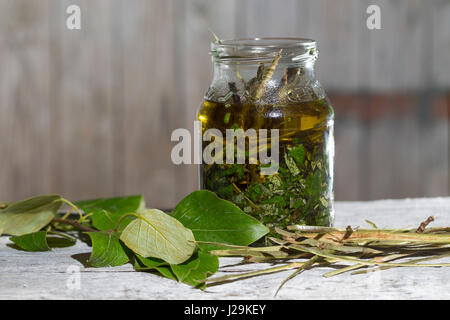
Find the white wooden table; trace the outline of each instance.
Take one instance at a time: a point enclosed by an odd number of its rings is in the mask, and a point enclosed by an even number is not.
[[[186,285],[151,274],[133,271],[131,265],[113,268],[86,268],[72,256],[90,252],[90,248],[80,241],[73,247],[55,249],[51,252],[31,253],[16,250],[8,246],[9,242],[8,237],[0,237],[0,299],[272,299],[279,283],[293,271],[291,270],[208,287],[205,291],[194,289]],[[355,275],[348,273],[326,279],[321,275],[334,269],[324,267],[309,270],[289,281],[274,299],[450,299],[450,268],[395,268],[367,274]],[[387,200],[368,202],[336,202],[336,227],[355,226],[366,226],[365,219],[375,222],[380,227],[416,227],[430,215],[434,215],[436,219],[432,226],[450,226],[450,198],[429,198],[421,199]],[[241,258],[221,258],[221,267],[216,276],[225,275],[232,271],[248,271],[269,267],[269,264],[253,264],[239,265]]]

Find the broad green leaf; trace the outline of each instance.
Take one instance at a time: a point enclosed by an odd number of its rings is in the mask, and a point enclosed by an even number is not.
[[[61,197],[58,195],[43,195],[34,197],[11,204],[6,208],[0,211],[0,234],[7,234],[17,236],[26,234],[36,232],[51,222],[54,217],[61,206]]]
[[[300,145],[297,146],[293,148],[289,149],[289,153],[291,156],[295,161],[300,168],[303,167],[304,163],[305,155],[305,151],[304,146],[300,144]]]
[[[121,217],[125,214],[133,212],[138,212],[145,209],[145,202],[143,196],[136,196],[118,197],[87,200],[75,202],[75,204],[83,210],[87,214],[92,213],[92,222],[95,228],[104,231],[115,229]],[[136,217],[132,216],[127,216],[121,221],[120,230],[122,230]]]
[[[177,278],[180,282],[184,280],[189,274],[193,269],[197,269],[199,267],[200,261],[196,252],[190,259],[180,264],[174,265],[170,265],[173,272],[176,276]]]
[[[155,268],[159,273],[165,277],[176,281],[177,279],[175,275],[171,269],[170,266],[160,266]]]
[[[128,225],[123,231],[120,238],[132,251],[144,257],[152,257],[161,259],[171,264],[179,264],[190,258],[195,248],[195,241],[191,230],[187,229],[178,221],[162,211],[155,209],[147,209],[142,211],[138,215],[139,218],[132,221]]]
[[[39,231],[37,232],[31,233],[20,236],[16,236],[10,237],[9,241],[10,240],[23,250],[35,252],[40,251],[47,251],[52,250],[48,244],[46,239],[47,235],[47,231]]]
[[[239,208],[231,202],[221,199],[211,191],[201,190],[192,193],[185,197],[175,208],[172,216],[181,222],[187,228],[191,229],[197,241],[213,242],[245,246],[249,245],[268,233],[268,229],[256,219],[246,214]],[[214,245],[198,243],[199,247],[210,250],[223,248],[224,247]]]
[[[145,258],[137,254],[136,255],[136,256],[140,266],[147,269],[150,269],[165,265],[169,265],[168,263],[163,260],[156,258]]]
[[[47,236],[46,240],[50,248],[64,248],[72,246],[76,243],[77,239],[67,235],[68,234],[50,231],[48,233],[47,231]]]
[[[94,267],[110,267],[123,265],[129,261],[129,258],[126,252],[124,246],[120,242],[119,237],[115,233],[109,232],[87,232],[91,239],[92,243],[92,252],[88,263]]]
[[[62,233],[42,231],[31,233],[19,236],[13,236],[9,239],[16,244],[20,248],[24,250],[33,252],[38,251],[48,251],[54,248],[63,248],[71,246],[76,243],[76,239]]]
[[[196,287],[203,289],[206,287],[206,283],[201,281],[206,279],[211,275],[217,272],[219,266],[219,262],[218,257],[202,251],[198,251],[197,256],[193,261],[192,259],[192,266],[196,260],[197,262],[197,266],[189,270],[188,265],[182,270],[180,270],[182,265],[171,265],[172,270],[177,276],[180,275],[184,277],[180,281],[190,285]]]
[[[37,211],[44,207],[46,207],[54,202],[58,202],[62,199],[60,195],[51,194],[53,195],[42,195],[33,197],[20,201],[11,204],[6,208],[0,211],[2,213],[14,213],[33,212]]]
[[[173,279],[173,275],[175,275],[177,280],[198,288],[204,289],[206,285],[202,280],[204,280],[209,276],[217,272],[219,265],[218,257],[202,251],[198,251],[188,260],[183,263],[175,265],[176,264],[169,264],[162,260],[154,258],[144,258],[136,254],[138,262],[135,263],[135,269],[141,271],[152,271],[152,270],[160,272],[164,276]],[[166,269],[171,268],[171,273]]]
[[[134,269],[138,271],[155,271],[160,273],[160,275],[173,280],[177,280],[177,278],[171,269],[168,263],[160,259],[154,258],[145,258],[141,256],[137,255],[136,255],[138,259],[136,259],[134,265]]]

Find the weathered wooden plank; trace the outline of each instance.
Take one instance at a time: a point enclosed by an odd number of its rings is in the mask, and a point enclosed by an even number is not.
[[[432,79],[428,85],[433,85],[440,89],[448,90],[450,86],[450,74],[449,70],[450,62],[450,36],[450,1],[440,0],[434,2],[430,9],[430,15],[431,29],[428,34],[431,39],[432,45],[431,43],[432,49],[428,49],[426,52],[426,59],[432,63]]]
[[[199,103],[211,80],[212,68],[208,54],[211,28],[222,38],[253,36],[305,36],[317,39],[320,52],[316,76],[328,92],[367,93],[419,92],[415,114],[395,115],[395,103],[382,120],[361,122],[360,115],[348,113],[337,118],[336,129],[337,160],[336,195],[348,199],[417,195],[443,195],[449,193],[448,120],[428,115],[428,100],[450,88],[448,65],[450,6],[448,1],[379,1],[383,30],[368,30],[365,25],[369,0],[356,0],[210,1],[205,0],[139,1],[115,1],[0,0],[0,147],[2,158],[0,169],[0,199],[18,199],[44,192],[59,192],[72,199],[143,192],[153,206],[171,207],[183,196],[197,187],[197,166],[173,166],[170,161],[170,133],[177,127],[191,128]],[[82,8],[82,31],[70,31],[65,28],[66,7],[74,2]],[[392,162],[374,160],[378,151],[391,155]],[[349,189],[339,182],[352,174],[356,182]],[[366,153],[365,135],[378,143]],[[364,165],[375,162],[374,167],[365,175]]]
[[[309,36],[317,41],[319,53],[319,57],[316,63],[316,74],[318,79],[328,91],[336,91],[337,88],[342,91],[357,90],[361,85],[361,80],[358,65],[358,59],[360,59],[359,43],[357,35],[363,27],[361,19],[361,6],[358,1],[350,0],[339,1],[321,0],[312,2],[306,0],[299,5],[301,13],[304,6],[308,15],[306,31],[308,29]],[[299,21],[301,31],[304,25],[301,18]]]
[[[59,156],[59,165],[62,177],[57,191],[73,198],[85,198],[111,195],[113,191],[114,179],[113,162],[115,149],[112,138],[114,113],[111,97],[113,92],[112,83],[113,79],[111,42],[113,38],[110,27],[111,19],[109,8],[109,1],[78,1],[82,14],[82,23],[81,30],[69,30],[65,27],[66,9],[73,1],[52,1],[52,15],[47,19],[54,19],[55,37],[55,45],[59,46],[59,50],[54,52],[59,62],[59,68],[54,80],[60,83],[55,108],[62,109],[59,113],[61,125],[59,147],[56,152]],[[49,45],[43,42],[43,46]]]
[[[121,68],[123,99],[123,103],[120,107],[120,111],[123,118],[120,135],[123,140],[124,190],[127,194],[144,194],[152,207],[169,207],[175,204],[175,187],[185,181],[177,181],[176,172],[177,168],[172,164],[170,156],[171,146],[170,138],[171,132],[178,126],[179,112],[186,107],[177,104],[175,95],[176,89],[174,85],[177,74],[175,69],[174,26],[174,18],[173,11],[175,7],[173,1],[135,1],[128,3],[118,1],[116,7],[116,30],[119,41],[117,50],[121,51],[122,63]]]
[[[335,198],[342,200],[359,200],[365,195],[365,186],[369,183],[366,179],[365,171],[366,173],[367,164],[364,160],[364,154],[366,146],[366,139],[363,133],[365,129],[363,114],[363,99],[358,96],[354,96],[334,94],[330,94],[329,97],[334,108],[335,112],[335,177],[334,182]]]
[[[85,259],[91,248],[80,242],[74,247],[55,249],[51,252],[40,252],[32,253],[16,250],[6,245],[11,244],[6,237],[0,237],[0,299],[185,299],[273,299],[276,290],[280,284],[292,271],[288,271],[260,276],[208,287],[205,291],[194,289],[184,284],[149,273],[135,272],[130,264],[113,268],[85,268],[81,262]],[[289,281],[277,295],[275,299],[450,299],[450,274],[447,268],[396,268],[363,275],[352,275],[348,273],[325,279],[322,274],[335,269],[322,267],[311,269]],[[397,228],[417,225],[429,215],[434,215],[436,219],[432,226],[448,226],[450,222],[450,197],[364,202],[336,202],[336,227],[355,226],[368,227],[364,220],[369,219],[381,227]],[[252,271],[272,267],[268,264],[239,264],[240,258],[221,258],[218,276],[227,275],[232,271],[239,272]],[[69,286],[76,270],[79,271],[80,289]]]
[[[353,117],[349,117],[338,122],[335,122],[339,125],[335,129],[336,134],[335,145],[336,150],[335,157],[335,175],[334,182],[335,198],[345,200],[359,200],[363,195],[361,185],[365,182],[361,181],[361,172],[366,169],[366,164],[362,163],[359,151],[362,136],[358,133],[361,131],[361,124]],[[347,159],[352,159],[351,162]]]
[[[370,107],[373,111],[380,110],[378,114],[371,114],[372,122],[368,143],[368,167],[370,187],[369,195],[370,199],[391,197],[396,198],[418,196],[428,196],[430,191],[437,195],[448,195],[448,122],[446,118],[441,119],[432,114],[431,101],[425,101],[426,104],[415,96],[388,96],[380,101],[373,100]]]
[[[297,5],[297,1],[293,0],[285,0],[275,1],[265,0],[261,1],[257,0],[250,0],[239,3],[239,10],[243,9],[246,15],[239,18],[244,20],[240,23],[243,28],[242,33],[245,33],[245,37],[299,37],[299,30],[293,26],[295,26],[298,18],[296,10]]]
[[[48,59],[49,51],[46,44],[49,40],[49,31],[47,21],[49,6],[47,1],[39,3],[24,1],[1,1],[0,6],[1,20],[0,39],[0,148],[2,156],[0,170],[0,197],[7,199],[19,199],[40,192],[48,192],[54,189],[47,177],[54,173],[51,165],[56,144],[52,138],[52,133],[51,129],[53,121],[49,95],[51,88],[49,81],[48,72],[51,63]]]
[[[423,166],[424,173],[422,173],[423,181],[421,182],[422,186],[422,195],[427,196],[433,194],[445,196],[450,194],[450,185],[449,166],[450,162],[449,147],[450,134],[449,133],[449,124],[448,120],[440,118],[441,119],[436,119],[421,130],[421,152],[422,154],[420,160]]]
[[[422,154],[427,147],[427,142],[422,140],[420,124],[417,118],[418,110],[418,102],[406,97],[406,101],[399,101],[391,106],[393,115],[394,123],[390,131],[394,146],[392,150],[384,151],[385,156],[393,162],[393,168],[391,174],[391,181],[393,193],[390,197],[393,198],[416,197],[425,196],[422,191],[422,173],[427,170],[427,165],[421,162]],[[389,197],[385,193],[384,197]],[[445,145],[442,146],[445,151]]]
[[[235,1],[205,1],[194,0],[184,3],[181,7],[184,11],[181,22],[176,25],[179,40],[181,39],[183,46],[179,46],[180,54],[176,57],[183,60],[178,61],[177,73],[176,77],[182,79],[183,91],[183,95],[179,97],[179,121],[180,127],[186,128],[193,132],[193,122],[195,119],[204,95],[211,82],[213,73],[211,58],[209,55],[210,46],[210,42],[215,40],[210,31],[213,30],[220,38],[231,38],[235,37]],[[184,196],[198,187],[198,169],[196,165],[183,165],[183,184],[177,192],[177,200],[179,200]]]
[[[366,183],[369,187],[367,191],[367,199],[412,197],[423,196],[422,192],[423,172],[427,166],[420,160],[424,157],[422,153],[427,147],[426,142],[421,139],[421,125],[417,118],[420,108],[415,95],[379,95],[370,97],[366,117],[370,124],[365,149],[367,153],[366,167],[367,175]]]

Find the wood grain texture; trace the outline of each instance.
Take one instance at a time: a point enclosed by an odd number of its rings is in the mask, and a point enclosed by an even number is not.
[[[186,128],[193,132],[193,122],[199,109],[205,93],[212,79],[212,74],[213,70],[210,55],[209,57],[210,43],[214,39],[210,31],[212,31],[222,38],[233,38],[237,36],[235,31],[236,17],[236,5],[237,1],[207,1],[199,0],[185,1],[181,0],[176,3],[183,2],[183,12],[182,23],[177,24],[180,39],[183,45],[178,47],[180,51],[178,58],[182,60],[178,63],[177,73],[176,77],[180,77],[181,85],[183,86],[183,90],[178,107],[180,113],[183,117],[179,120],[180,127]],[[197,166],[193,165],[187,165],[183,167],[185,184],[177,196],[179,201],[190,192],[198,188],[198,175]]]
[[[79,241],[74,247],[54,249],[50,252],[41,252],[31,253],[13,249],[7,237],[0,237],[0,299],[162,299],[166,300],[183,299],[273,299],[276,290],[282,281],[293,272],[288,271],[250,278],[210,287],[203,291],[175,281],[160,277],[154,274],[134,271],[130,264],[112,268],[85,268],[82,263],[88,259],[91,248]],[[322,274],[336,269],[328,267],[310,269],[286,283],[275,299],[322,299],[326,300],[339,299],[450,299],[450,273],[447,268],[395,268],[367,274],[355,275],[347,273],[331,278],[324,278]],[[433,223],[434,227],[450,225],[450,198],[437,198],[389,200],[369,202],[336,202],[336,226],[344,228],[348,225],[366,227],[365,219],[372,221],[382,228],[402,228],[409,225],[413,228],[430,215],[434,215],[436,219]],[[220,258],[220,270],[215,276],[228,275],[232,272],[247,272],[270,268],[271,264],[240,264],[241,258]],[[73,278],[75,269],[80,272],[80,290],[66,286]]]
[[[170,158],[171,145],[170,138],[171,132],[181,125],[177,122],[181,117],[180,111],[185,107],[177,103],[176,96],[174,92],[175,72],[175,52],[173,36],[174,32],[173,11],[175,7],[174,2],[168,1],[149,2],[144,0],[129,2],[117,1],[119,10],[115,11],[116,19],[117,50],[121,50],[120,72],[117,76],[122,76],[123,84],[117,88],[123,90],[123,101],[118,107],[121,113],[120,132],[115,133],[122,139],[123,176],[121,181],[124,185],[122,192],[129,194],[145,194],[149,205],[164,207],[168,207],[174,203],[178,184],[176,178],[180,169],[171,163]]]
[[[416,0],[380,1],[382,30],[367,30],[366,24],[368,0],[283,0],[279,1],[263,0],[227,1],[209,0],[99,0],[95,1],[81,0],[0,0],[0,148],[1,152],[0,181],[0,198],[14,200],[41,193],[58,192],[72,199],[143,193],[153,207],[171,207],[185,195],[197,187],[197,166],[174,166],[170,160],[171,143],[170,134],[176,128],[192,128],[196,112],[212,77],[212,65],[208,54],[211,29],[222,38],[265,36],[288,36],[309,37],[317,40],[320,52],[316,75],[328,92],[347,97],[333,102],[336,108],[336,198],[348,200],[414,196],[449,195],[449,118],[441,115],[449,111],[448,99],[440,103],[440,117],[433,113],[433,101],[450,90],[450,55],[450,3],[444,0],[422,1]],[[69,4],[79,4],[82,10],[82,30],[72,32],[65,27],[66,9]],[[384,99],[386,95],[407,95],[411,100]],[[351,97],[356,97],[359,105],[352,109]],[[371,116],[378,110],[386,110],[379,116]],[[401,113],[402,107],[413,111]]]
[[[1,20],[0,55],[0,68],[1,72],[0,89],[1,94],[0,117],[0,145],[1,155],[0,194],[5,197],[20,196],[31,193],[40,188],[49,190],[53,187],[49,178],[52,173],[52,150],[56,144],[52,139],[52,128],[54,120],[50,100],[50,92],[51,88],[47,74],[50,62],[48,58],[50,54],[48,46],[41,46],[49,42],[50,38],[46,13],[48,9],[48,3],[40,4],[9,1],[2,1],[0,11],[3,15],[7,13]]]

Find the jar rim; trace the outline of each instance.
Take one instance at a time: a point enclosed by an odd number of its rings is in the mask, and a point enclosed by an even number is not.
[[[285,37],[256,37],[254,38],[246,38],[228,39],[220,40],[220,42],[216,41],[212,42],[212,45],[216,47],[238,46],[251,47],[259,47],[280,48],[278,49],[287,48],[298,47],[311,46],[311,45],[315,46],[316,42],[315,40],[307,38]]]
[[[317,54],[316,41],[308,38],[280,37],[257,37],[255,38],[248,38],[228,39],[211,42],[211,49],[210,53],[213,57],[222,61],[243,60],[254,60],[271,58],[275,55],[281,53],[281,59],[291,61],[314,60],[317,58]]]

